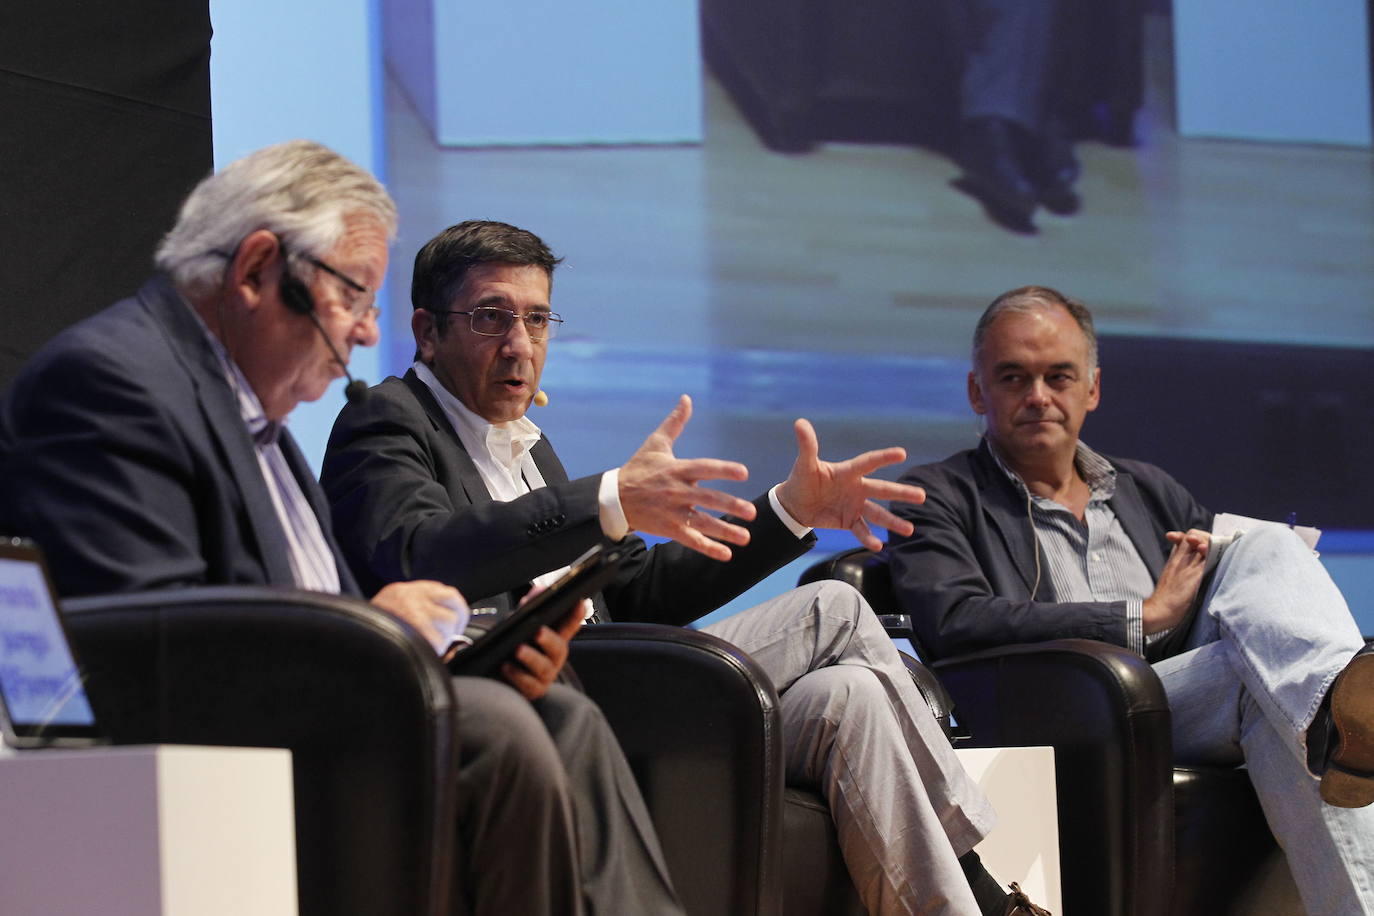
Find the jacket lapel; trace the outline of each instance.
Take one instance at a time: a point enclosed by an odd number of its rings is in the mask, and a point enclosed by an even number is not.
[[[1030,598],[1035,598],[1031,591],[1035,584],[1036,553],[1038,545],[1025,499],[997,464],[984,440],[973,456],[973,467],[979,490],[984,496],[982,503],[983,512],[989,524],[998,534]],[[1047,579],[1042,576],[1042,583]]]
[[[1108,502],[1121,524],[1123,529],[1135,547],[1155,580],[1160,576],[1166,558],[1162,541],[1145,509],[1145,505],[1132,476],[1118,469],[1116,492]]]
[[[442,408],[426,384],[410,369],[403,375],[403,380],[424,411],[432,427],[441,438],[447,439],[453,448],[447,455],[455,464],[459,481],[469,503],[476,504],[490,502],[492,498],[476,466]]]
[[[542,436],[532,448],[530,454],[546,484],[557,484],[566,483],[569,479],[566,471],[552,448],[547,438]]]
[[[201,323],[165,278],[158,278],[140,290],[140,299],[162,327],[173,350],[186,368],[208,431],[223,455],[227,469],[242,497],[251,535],[258,552],[258,558],[269,584],[294,585],[288,557],[288,546],[235,398]]]

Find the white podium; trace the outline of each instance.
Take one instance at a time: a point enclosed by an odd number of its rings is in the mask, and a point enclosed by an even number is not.
[[[33,916],[296,916],[297,900],[291,756],[288,750],[162,746],[23,751],[0,759],[0,913]]]
[[[1064,916],[1061,889],[1054,751],[1052,747],[1015,747],[984,749],[958,749],[956,754],[966,770],[985,792],[997,813],[997,828],[975,848],[990,874],[1003,885],[1016,880],[1032,900],[1059,916]]]

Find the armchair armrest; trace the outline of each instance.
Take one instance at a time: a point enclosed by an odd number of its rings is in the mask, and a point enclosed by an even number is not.
[[[772,683],[751,658],[730,644],[704,632],[651,624],[603,624],[584,628],[572,642],[571,659],[587,692],[603,710],[624,749],[654,821],[679,895],[689,913],[778,913],[781,899],[783,782],[785,777],[778,698]]]
[[[452,889],[456,807],[456,707],[450,678],[427,643],[404,624],[362,601],[314,593],[262,587],[213,587],[72,599],[63,608],[100,722],[116,742],[287,747],[293,754],[298,876],[301,914],[448,913]]]
[[[1055,747],[1061,855],[1066,912],[1166,913],[1171,891],[1174,853],[1171,719],[1163,686],[1146,661],[1124,649],[1095,641],[1071,639],[1008,646],[936,662],[932,666],[955,699],[957,717],[972,732],[971,747],[1047,745]],[[1127,901],[1125,910],[1108,909],[1107,901]]]

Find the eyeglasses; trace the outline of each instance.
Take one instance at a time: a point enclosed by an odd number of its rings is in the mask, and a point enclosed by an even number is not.
[[[334,267],[308,254],[303,253],[298,256],[313,266],[328,273],[342,282],[347,288],[344,294],[344,303],[346,309],[354,320],[359,322],[377,318],[381,311],[375,304],[375,291],[353,279]],[[236,254],[213,248],[209,253],[231,261]],[[289,259],[289,254],[285,245],[279,241],[280,248],[284,259]]]
[[[375,291],[353,279],[327,263],[308,254],[301,254],[300,257],[315,267],[326,272],[341,281],[347,288],[344,297],[346,309],[355,320],[362,321],[376,318],[381,311],[375,304]]]
[[[557,313],[542,311],[532,311],[522,315],[511,310],[492,306],[483,306],[468,310],[431,310],[438,314],[468,315],[470,319],[470,328],[476,334],[496,337],[506,335],[517,318],[523,321],[530,339],[536,341],[552,339],[563,320]]]

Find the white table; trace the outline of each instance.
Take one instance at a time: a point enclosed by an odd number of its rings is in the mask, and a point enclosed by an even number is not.
[[[291,756],[288,750],[165,746],[20,751],[0,759],[0,913],[32,916],[295,916],[297,898]]]

